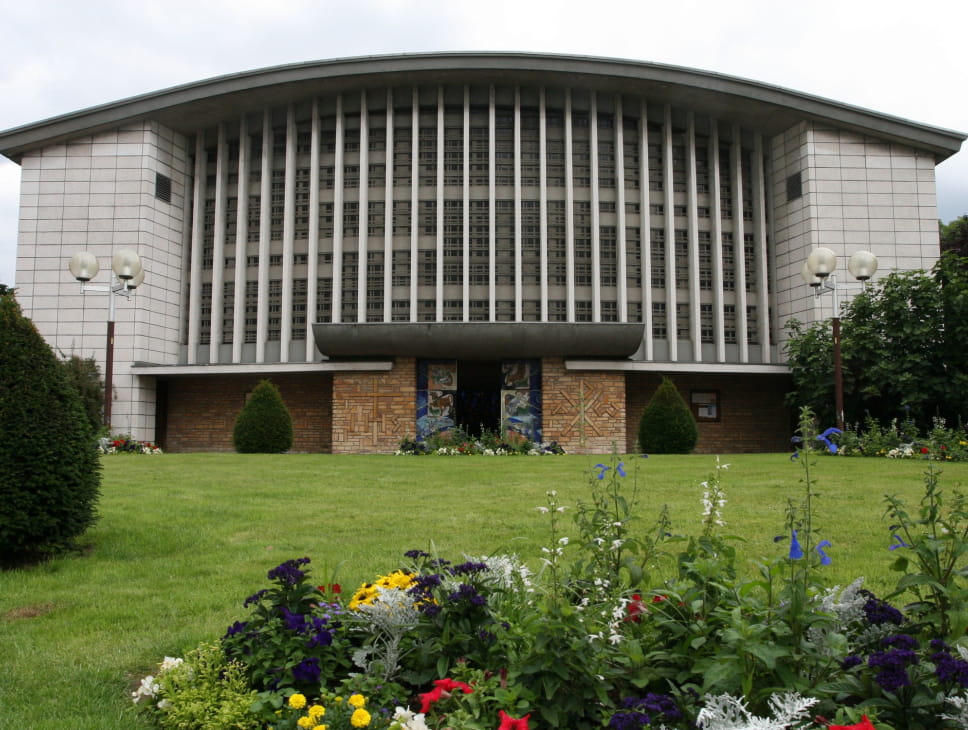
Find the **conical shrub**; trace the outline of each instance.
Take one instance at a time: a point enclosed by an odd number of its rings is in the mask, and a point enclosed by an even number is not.
[[[283,401],[277,388],[269,380],[263,380],[253,390],[249,399],[239,414],[234,427],[233,440],[236,451],[240,453],[283,453],[291,448],[293,440],[293,432],[291,416]]]
[[[698,439],[698,429],[691,410],[669,378],[663,377],[662,381],[643,413],[639,426],[639,444],[641,449],[648,453],[662,454],[689,453],[694,449]]]
[[[94,430],[86,415],[79,393],[69,381],[65,368],[28,318],[23,315],[11,289],[0,286],[0,563],[10,565],[37,559],[71,546],[76,538],[95,522],[101,475]]]

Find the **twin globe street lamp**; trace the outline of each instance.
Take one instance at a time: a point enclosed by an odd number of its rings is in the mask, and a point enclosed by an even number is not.
[[[845,426],[840,321],[840,308],[835,271],[838,261],[836,254],[828,248],[818,247],[811,252],[804,263],[801,272],[806,283],[813,288],[818,299],[824,292],[832,293],[832,328],[835,392],[835,415],[838,428],[843,431]],[[849,259],[848,270],[864,287],[877,270],[877,257],[869,251],[863,250],[854,253]]]
[[[103,415],[104,423],[110,430],[112,403],[114,347],[115,296],[119,295],[129,299],[131,294],[143,281],[145,274],[141,260],[137,253],[129,249],[121,249],[112,257],[112,270],[117,280],[105,285],[94,285],[86,283],[96,276],[100,268],[96,257],[88,252],[79,252],[72,257],[69,264],[69,271],[81,284],[81,293],[94,292],[108,293],[109,302],[105,364],[105,385]]]

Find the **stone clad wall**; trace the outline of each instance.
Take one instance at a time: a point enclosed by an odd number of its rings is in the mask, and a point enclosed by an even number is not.
[[[625,373],[613,371],[566,371],[562,358],[547,358],[542,360],[543,434],[545,440],[555,440],[569,453],[585,454],[610,453],[615,447],[620,453],[626,450],[625,418],[626,414]]]
[[[332,453],[393,453],[404,437],[416,435],[416,360],[412,358],[397,358],[391,371],[334,372],[333,377],[332,406]]]
[[[230,452],[234,450],[232,437],[235,421],[245,401],[246,395],[264,378],[257,375],[235,375],[212,377],[190,377],[173,379],[167,382],[167,436],[161,445],[169,452]],[[292,417],[294,435],[293,452],[326,453],[332,449],[331,411],[330,407],[333,379],[329,374],[280,374],[267,378],[277,387]]]

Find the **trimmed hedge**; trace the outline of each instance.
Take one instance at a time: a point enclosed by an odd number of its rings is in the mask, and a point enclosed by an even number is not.
[[[643,451],[658,454],[689,454],[695,447],[698,440],[698,430],[694,416],[672,381],[664,376],[662,381],[643,413],[639,426],[639,445]]]
[[[65,367],[20,309],[12,290],[4,288],[0,292],[0,562],[9,565],[35,560],[72,546],[75,539],[97,520],[96,507],[100,490],[100,461],[96,450],[95,435],[76,389],[69,381]]]
[[[263,380],[255,387],[236,420],[233,433],[233,441],[237,453],[283,453],[291,448],[293,441],[293,432],[291,416],[283,401],[277,388],[269,380]]]

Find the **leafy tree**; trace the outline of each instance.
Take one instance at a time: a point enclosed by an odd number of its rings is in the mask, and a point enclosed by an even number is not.
[[[643,413],[639,426],[639,445],[645,451],[658,454],[675,453],[689,453],[694,449],[698,439],[698,429],[691,411],[674,384],[669,378],[663,377],[662,381]]]
[[[847,423],[858,423],[870,416],[883,423],[895,418],[914,420],[920,427],[930,427],[932,418],[939,415],[956,424],[968,414],[968,355],[964,346],[968,339],[968,260],[949,252],[943,255],[930,274],[923,271],[891,273],[845,304],[841,316],[841,338],[845,415]],[[806,327],[793,319],[787,325],[789,336],[787,355],[793,378],[793,389],[786,398],[789,406],[809,406],[816,412],[820,423],[834,423],[833,349],[829,320]]]
[[[100,485],[100,464],[94,441],[94,435],[76,390],[69,382],[64,367],[30,321],[22,313],[10,288],[0,294],[0,557],[0,562],[9,565],[29,561],[71,546],[76,538],[95,522]]]
[[[92,429],[97,432],[103,428],[104,384],[101,378],[98,366],[93,357],[83,358],[76,355],[65,357],[62,361],[69,380],[78,391],[87,417]]]
[[[945,224],[939,221],[940,239],[940,243],[942,252],[953,252],[960,256],[968,256],[968,215],[963,215]]]
[[[240,412],[234,427],[233,440],[237,453],[281,453],[290,449],[293,441],[293,433],[291,416],[283,401],[277,388],[269,380],[263,380],[253,390],[249,399]]]

